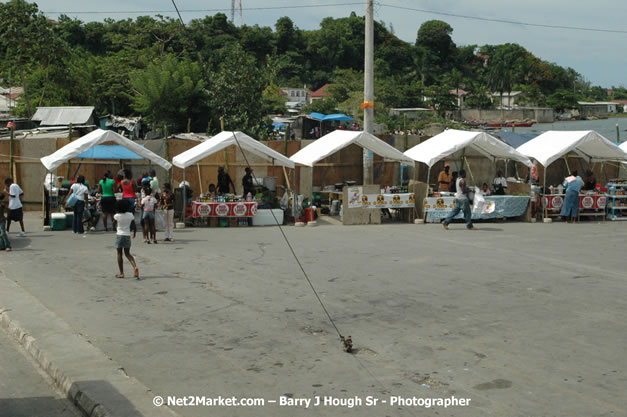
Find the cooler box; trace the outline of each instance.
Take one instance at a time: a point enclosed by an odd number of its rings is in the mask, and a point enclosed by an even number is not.
[[[71,228],[73,223],[74,214],[75,213],[66,211],[64,214],[65,214],[66,229],[67,228]]]
[[[65,230],[66,228],[66,215],[63,213],[53,213],[51,214],[50,225],[52,230]]]
[[[284,214],[283,210],[279,209],[258,209],[257,214],[252,217],[252,226],[273,226],[277,224],[277,221],[281,225],[283,224]]]

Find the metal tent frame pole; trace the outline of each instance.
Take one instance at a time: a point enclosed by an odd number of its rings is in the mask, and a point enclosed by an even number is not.
[[[186,168],[183,168],[183,185],[184,183],[183,192],[183,216],[182,214],[183,219],[183,223],[185,226],[186,220],[186,215],[187,199],[186,194],[187,196],[186,189],[187,186],[186,181]]]
[[[429,194],[429,188],[430,174],[431,166],[428,167],[427,182],[426,180],[427,186],[427,197]]]
[[[547,204],[544,203],[544,199],[546,188],[546,176],[547,166],[545,166],[543,172],[543,186],[541,196],[542,194],[542,200],[544,212],[544,216],[543,221],[545,221],[548,217],[548,213]]]

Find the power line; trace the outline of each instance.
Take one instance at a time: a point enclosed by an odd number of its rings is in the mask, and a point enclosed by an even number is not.
[[[184,22],[183,21],[180,13],[176,4],[174,0],[172,0],[172,2],[177,13],[180,21],[183,26],[184,26]]]
[[[459,18],[482,21],[515,25],[521,26],[538,27],[544,28],[606,33],[627,34],[626,30],[620,30],[596,28],[572,26],[560,25],[552,25],[484,17],[458,14],[431,10],[422,9],[376,2],[377,6],[409,11]],[[168,13],[178,13],[181,20],[181,13],[206,13],[231,12],[231,8],[216,8],[212,9],[206,9],[166,10],[135,10],[121,11],[117,10],[105,11],[43,11],[47,14],[68,14],[72,15],[79,14],[145,14]],[[282,6],[253,7],[240,9],[244,11],[284,10],[291,9],[299,9],[329,7],[352,6],[362,6],[363,2],[344,2],[340,3],[331,3],[304,5]]]
[[[584,31],[608,33],[612,33],[627,34],[627,31],[621,30],[579,27],[573,26],[551,25],[516,21],[492,18],[487,18],[476,16],[465,15],[414,8],[383,3],[377,3],[381,6],[396,9],[413,11],[431,14],[453,17],[468,19],[516,25],[547,28],[554,29],[560,29]]]
[[[246,8],[242,8],[243,11],[257,11],[270,10],[293,9],[314,8],[334,6],[353,6],[357,5],[362,6],[363,2],[347,2],[345,3],[330,3],[306,5],[282,6],[254,7]],[[43,11],[48,14],[118,14],[165,13],[175,13],[171,10],[142,10],[120,11],[114,10],[116,11]],[[217,12],[230,12],[231,8],[217,8],[213,9],[196,9],[180,10],[180,13],[194,13]]]

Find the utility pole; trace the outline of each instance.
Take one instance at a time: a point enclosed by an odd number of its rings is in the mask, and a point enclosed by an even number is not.
[[[374,101],[374,45],[373,0],[366,0],[365,33],[365,50],[364,73],[364,103],[361,105],[364,110],[364,132],[373,133]],[[363,184],[373,184],[373,152],[363,149]]]

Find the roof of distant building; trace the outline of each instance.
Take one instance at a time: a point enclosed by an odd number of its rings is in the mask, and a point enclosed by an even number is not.
[[[40,121],[42,126],[54,126],[74,124],[86,124],[92,116],[95,108],[92,106],[79,107],[81,106],[68,106],[66,107],[38,107],[31,120]]]
[[[457,95],[461,96],[469,94],[470,93],[462,89],[455,90],[457,89],[452,89],[448,91],[450,94]]]
[[[503,92],[503,97],[513,97],[522,94],[522,91],[513,91],[509,92]],[[490,94],[493,96],[499,96],[502,94],[499,92],[494,92]]]
[[[328,87],[332,84],[328,83],[327,83],[314,92],[310,93],[311,97],[326,97],[330,95],[330,92],[327,91]]]

